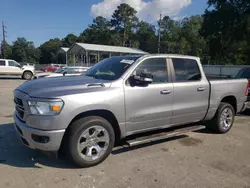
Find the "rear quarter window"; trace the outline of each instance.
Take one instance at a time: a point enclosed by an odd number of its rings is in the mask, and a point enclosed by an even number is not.
[[[201,74],[197,61],[192,59],[176,58],[172,58],[173,65],[175,73],[175,82],[188,82],[197,81],[201,80]]]

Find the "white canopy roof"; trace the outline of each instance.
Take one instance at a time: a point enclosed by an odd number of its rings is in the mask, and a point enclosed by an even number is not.
[[[62,47],[61,47],[58,52],[59,53],[67,53],[69,49],[70,48]]]
[[[68,51],[68,53],[83,53],[84,51],[88,51],[105,52],[121,53],[132,54],[148,54],[148,53],[138,49],[134,48],[125,47],[117,46],[103,45],[95,44],[79,43],[75,43]]]

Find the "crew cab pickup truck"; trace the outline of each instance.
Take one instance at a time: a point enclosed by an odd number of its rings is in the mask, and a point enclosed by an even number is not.
[[[35,67],[33,66],[27,65],[21,66],[20,64],[13,60],[7,59],[0,59],[0,75],[17,75],[22,77],[22,79],[24,79],[28,80],[32,79],[35,72]]]
[[[24,144],[31,148],[51,152],[58,151],[63,148],[71,161],[81,167],[87,167],[99,164],[108,157],[111,152],[115,142],[131,135],[152,130],[163,130],[181,125],[198,123],[203,124],[218,133],[227,133],[233,125],[235,114],[244,110],[248,93],[248,83],[247,79],[207,80],[198,57],[175,55],[145,55],[143,56],[129,56],[111,57],[103,60],[94,66],[83,75],[75,77],[61,77],[38,79],[26,82],[14,90],[14,100],[16,104],[16,109],[14,116],[16,130]]]

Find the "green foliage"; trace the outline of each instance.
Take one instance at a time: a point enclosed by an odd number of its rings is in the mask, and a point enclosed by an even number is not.
[[[62,39],[62,46],[65,47],[70,47],[76,42],[78,37],[76,35],[72,34],[68,34],[65,38]]]
[[[5,59],[9,58],[8,59],[12,58],[12,46],[7,43],[8,42],[3,42],[1,45],[1,57],[3,58],[7,58]]]
[[[132,34],[132,29],[136,27],[138,22],[138,18],[136,16],[137,11],[126,3],[121,3],[114,12],[112,16],[111,25],[116,29],[119,34],[122,34],[123,38],[123,46],[132,46],[127,44],[132,42],[129,41],[129,38]]]
[[[204,15],[204,22],[202,26],[201,32],[202,36],[204,36],[208,42],[209,49],[209,53],[213,61],[219,60],[226,63],[238,64],[249,63],[250,59],[250,48],[249,50],[250,42],[250,0],[208,0],[208,5],[213,8],[207,9]]]
[[[100,16],[93,20],[93,24],[89,25],[89,29],[88,27],[80,36],[82,39],[81,43],[82,42],[97,44],[109,44],[109,42],[111,39],[110,26],[110,22],[108,21],[104,18]]]
[[[36,48],[35,47],[33,43],[34,42],[28,41],[24,38],[19,38],[13,43],[12,50],[12,56],[11,54],[12,59],[14,59],[19,62],[37,63],[39,61],[40,55],[40,50]]]
[[[57,56],[58,51],[61,46],[61,40],[57,38],[53,39],[52,39],[46,42],[40,46],[41,54],[40,62],[41,64],[45,64],[56,63],[57,61]]]

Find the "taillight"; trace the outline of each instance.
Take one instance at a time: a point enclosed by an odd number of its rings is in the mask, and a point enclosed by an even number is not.
[[[249,90],[248,90],[250,87],[250,80],[248,80],[248,81],[245,92],[245,96],[248,96],[249,92]]]

